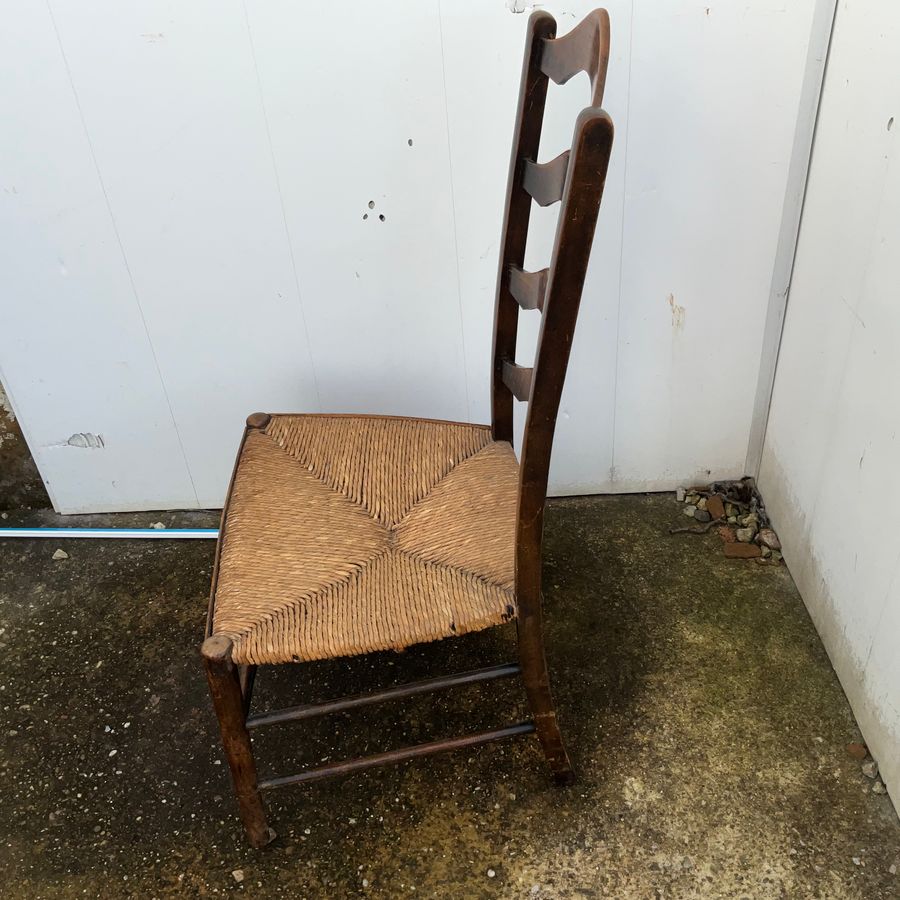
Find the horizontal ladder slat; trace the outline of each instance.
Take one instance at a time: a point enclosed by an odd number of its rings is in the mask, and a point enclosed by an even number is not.
[[[523,310],[543,309],[549,275],[549,267],[535,272],[527,272],[515,266],[511,266],[509,272],[509,291]]]
[[[529,160],[525,160],[523,176],[523,187],[540,206],[544,207],[561,200],[571,151],[567,150],[551,161],[542,164]]]
[[[528,367],[523,367],[508,361],[504,361],[502,375],[503,382],[516,398],[521,401],[525,401],[530,398],[533,369]]]
[[[255,715],[247,719],[247,728],[304,720],[366,706],[394,699],[399,699],[441,690],[456,686],[483,682],[518,675],[521,670],[519,664],[509,663],[405,684],[375,692],[347,697],[316,704],[307,704]]]
[[[459,737],[435,741],[342,762],[315,767],[294,775],[271,778],[259,781],[258,787],[263,790],[289,785],[305,783],[326,778],[348,774],[387,764],[398,762],[442,752],[477,746],[499,740],[535,732],[535,724],[531,721]]]

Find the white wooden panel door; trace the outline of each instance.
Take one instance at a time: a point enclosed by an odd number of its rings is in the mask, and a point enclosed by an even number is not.
[[[240,0],[198,0],[189,4],[158,2],[121,3],[116,0],[92,0],[89,7],[51,0],[56,25],[149,333],[161,369],[201,507],[221,505],[244,417],[256,408],[319,409],[306,329],[243,6]],[[118,425],[122,434],[141,425],[129,416]]]
[[[361,411],[487,421],[491,318],[501,216],[527,6],[518,0],[399,0],[345,3],[338,13],[280,0],[48,2],[30,1],[8,16],[0,93],[13,127],[3,129],[4,319],[0,347],[4,378],[59,510],[218,506],[223,496],[243,418],[253,409]],[[609,0],[614,42],[606,102],[618,133],[561,412],[551,480],[556,493],[663,488],[704,473],[739,475],[747,442],[763,323],[814,0],[799,0],[785,9],[757,0],[742,6]],[[585,78],[551,88],[542,158],[569,144],[574,114],[588,97]],[[546,265],[556,209],[536,210],[527,262]],[[595,4],[548,2],[564,33]],[[536,335],[536,313],[522,322],[521,359],[527,361]],[[79,432],[103,434],[103,448],[82,449],[64,442]]]
[[[134,285],[48,7],[41,3],[26,3],[7,10],[0,33],[0,239],[0,373],[56,508],[65,511],[194,506],[198,503]]]

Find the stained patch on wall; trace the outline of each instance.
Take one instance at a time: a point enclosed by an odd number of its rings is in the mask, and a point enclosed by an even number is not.
[[[679,332],[683,330],[685,324],[686,312],[685,307],[677,304],[674,299],[674,295],[670,293],[667,298],[667,302],[671,309],[672,327],[674,331]]]

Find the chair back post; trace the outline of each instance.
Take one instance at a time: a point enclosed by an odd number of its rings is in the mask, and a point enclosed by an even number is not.
[[[537,160],[549,77],[541,69],[544,40],[556,36],[556,22],[548,12],[536,11],[529,18],[508,179],[495,311],[492,377],[492,435],[495,440],[513,442],[513,394],[503,381],[504,363],[515,359],[519,307],[510,290],[510,267],[523,268],[532,198],[523,185],[526,160]]]
[[[516,590],[520,626],[530,631],[529,622],[540,628],[540,576],[542,527],[554,430],[613,140],[613,123],[601,108],[609,54],[609,19],[605,10],[595,10],[570,32],[557,40],[555,19],[544,11],[534,12],[529,21],[509,176],[496,300],[492,381],[492,428],[494,440],[513,442],[513,399],[529,402],[520,459],[520,481],[516,549]],[[571,149],[543,165],[537,162],[549,78],[562,85],[581,70],[587,72],[591,86],[591,103],[576,119]],[[562,201],[549,268],[529,274],[523,268],[532,200],[542,205]],[[515,363],[519,309],[541,309],[542,319],[533,369]]]
[[[554,249],[533,374],[521,455],[516,548],[516,587],[520,618],[524,623],[540,604],[542,527],[554,431],[585,277],[613,140],[613,126],[608,114],[592,106],[582,111],[576,123],[572,157]]]

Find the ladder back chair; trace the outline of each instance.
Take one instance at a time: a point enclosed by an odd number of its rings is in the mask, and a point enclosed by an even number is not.
[[[260,792],[452,749],[468,747],[535,732],[554,776],[561,783],[572,779],[572,770],[557,722],[544,652],[541,601],[541,549],[543,518],[554,429],[613,139],[612,121],[601,108],[609,51],[609,19],[601,8],[559,39],[552,15],[538,11],[529,19],[508,183],[494,322],[491,426],[398,417],[255,413],[248,418],[222,515],[202,657],[243,824],[252,846],[262,847],[275,836],[267,823]],[[530,721],[259,780],[249,733],[270,724],[298,721],[385,701],[511,676],[521,676],[531,713]],[[250,715],[256,666],[339,657],[410,646],[499,625],[516,620],[519,661],[315,704]],[[549,79],[561,85],[583,70],[589,75],[592,102],[577,116],[571,148],[549,162],[537,163]],[[550,266],[534,273],[523,270],[532,201],[544,206],[561,202]],[[542,319],[533,368],[516,364],[518,310],[541,310]],[[512,451],[514,399],[528,404],[520,462]]]

